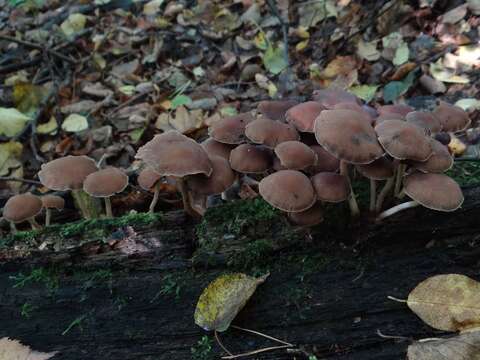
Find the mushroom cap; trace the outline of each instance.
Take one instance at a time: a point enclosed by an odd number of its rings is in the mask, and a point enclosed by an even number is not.
[[[312,226],[317,225],[324,220],[323,214],[323,210],[320,203],[318,202],[308,209],[304,211],[300,212],[288,213],[289,219],[294,223],[301,226]]]
[[[40,198],[43,208],[53,208],[59,210],[60,210],[64,209],[65,203],[64,199],[62,197],[54,195],[45,195]]]
[[[257,109],[259,113],[272,120],[285,121],[285,117],[287,110],[294,106],[298,104],[298,102],[294,100],[264,100],[259,103]]]
[[[135,157],[142,160],[155,171],[164,176],[173,176],[180,177],[200,173],[210,175],[212,171],[212,166],[207,154],[202,146],[192,139],[175,130],[171,130],[161,134],[157,135],[150,141],[140,148],[139,148]]]
[[[271,168],[273,160],[271,150],[268,149],[262,146],[258,146],[250,144],[242,144],[231,151],[229,162],[232,169],[241,173],[262,173]]]
[[[323,172],[315,175],[311,178],[312,183],[316,193],[318,200],[335,203],[345,201],[348,197],[350,193],[350,188],[348,180],[345,176],[335,173],[327,172]]]
[[[316,201],[315,191],[308,177],[299,171],[293,170],[281,170],[262,179],[259,184],[259,192],[263,199],[271,205],[281,210],[288,212],[299,212],[304,211],[313,206]]]
[[[382,114],[375,118],[375,125],[377,125],[385,121],[392,120],[398,120],[405,121],[405,117],[400,114],[396,113],[384,113],[386,114]]]
[[[316,162],[316,155],[314,151],[309,147],[303,143],[299,141],[287,141],[282,143],[281,143],[275,147],[274,151],[280,161],[281,165],[287,169],[298,170],[302,170],[310,166],[313,166]]]
[[[326,89],[315,90],[313,93],[313,100],[318,102],[327,109],[333,109],[336,104],[341,103],[345,103],[349,102],[350,103],[361,104],[361,103],[357,96],[344,90],[335,88],[328,88]]]
[[[37,215],[41,211],[42,207],[42,202],[40,198],[30,193],[26,193],[13,196],[5,203],[3,210],[3,217],[10,222],[17,223],[25,221]]]
[[[205,150],[209,157],[215,156],[219,156],[225,158],[227,161],[229,158],[231,150],[236,146],[229,144],[227,144],[219,142],[212,138],[208,138],[202,142],[201,145]]]
[[[42,185],[52,190],[58,191],[77,190],[82,188],[85,178],[90,174],[98,170],[98,169],[94,160],[86,156],[73,156],[69,155],[64,157],[53,160],[41,166],[41,170],[38,172],[38,176]]]
[[[144,167],[146,168],[142,169],[137,178],[137,182],[140,187],[145,190],[150,191],[153,189],[156,184],[162,177],[162,175],[152,169],[153,168],[148,167]]]
[[[227,190],[235,182],[236,176],[235,172],[232,169],[228,161],[222,157],[218,156],[213,156],[210,158],[213,169],[212,174],[208,177],[202,174],[193,175],[187,179],[188,186],[195,192],[202,195],[210,195],[219,194]]]
[[[315,152],[316,156],[316,163],[312,166],[306,170],[310,174],[315,174],[321,172],[335,172],[339,169],[340,165],[340,160],[335,157],[327,151],[320,145],[313,145],[309,147]]]
[[[128,184],[128,177],[121,169],[113,167],[107,167],[109,168],[102,169],[88,175],[84,182],[83,187],[84,191],[94,197],[109,197],[124,190]]]
[[[382,157],[369,164],[360,165],[356,165],[356,169],[364,176],[369,179],[376,180],[385,180],[394,176],[394,167],[393,163],[384,157]]]
[[[300,132],[313,132],[315,119],[316,119],[322,110],[326,108],[319,103],[315,101],[309,101],[297,105],[290,108],[286,113],[286,121],[291,124]]]
[[[444,174],[422,173],[417,172],[406,176],[404,179],[404,191],[409,197],[421,204],[421,205],[430,209],[449,212],[454,211],[461,207],[464,199],[460,186],[452,179]]]
[[[468,115],[462,108],[455,106],[449,104],[444,102],[440,102],[433,112],[433,114],[440,122],[442,126],[442,130],[446,132],[456,132],[464,130],[470,125],[471,121]]]
[[[430,137],[430,141],[432,150],[432,154],[426,161],[422,162],[415,161],[410,163],[411,166],[423,172],[438,173],[442,173],[448,170],[453,166],[454,160],[447,147],[438,141]]]
[[[333,155],[338,158],[354,164],[364,164],[369,163],[383,156],[384,152],[378,141],[374,130],[370,123],[367,115],[356,111],[340,109],[342,110],[323,110],[315,122],[315,135],[317,140],[320,145]]]
[[[442,126],[440,122],[432,113],[423,111],[412,111],[406,115],[406,121],[413,124],[418,126],[424,130],[426,134],[438,133],[442,130]]]
[[[422,129],[415,125],[401,120],[388,120],[390,121],[385,121],[375,126],[375,130],[378,136],[378,140],[389,155],[400,160],[408,159],[418,161],[425,161],[431,156],[432,151],[429,139],[424,133]]]
[[[410,112],[414,111],[415,110],[411,107],[407,105],[401,104],[395,104],[393,105],[386,105],[380,106],[377,110],[380,116],[381,115],[391,113],[398,114],[404,117]]]
[[[209,127],[208,131],[210,136],[217,141],[222,143],[231,144],[240,144],[245,142],[245,128],[247,124],[254,120],[253,115],[249,112],[232,116],[224,118],[214,123]]]
[[[336,110],[343,109],[352,110],[363,113],[368,116],[371,125],[373,125],[375,121],[375,119],[372,115],[370,111],[365,110],[365,106],[366,105],[362,106],[356,103],[348,102],[343,102],[336,104],[333,109]],[[374,111],[376,110],[372,108]]]
[[[270,148],[274,148],[281,142],[301,139],[295,128],[291,125],[272,120],[262,117],[261,117],[246,125],[245,134],[249,140],[257,144],[262,144]]]

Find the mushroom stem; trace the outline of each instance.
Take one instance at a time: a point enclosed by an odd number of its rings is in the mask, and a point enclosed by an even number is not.
[[[45,226],[49,226],[51,221],[51,210],[50,208],[46,208],[45,225]]]
[[[105,210],[107,219],[108,218],[113,218],[113,214],[112,209],[110,197],[105,197],[104,199],[105,205]]]
[[[392,178],[388,178],[384,186],[378,195],[375,209],[376,213],[378,213],[382,210],[383,203],[386,197],[391,190],[394,184],[395,178],[396,177],[390,177]]]
[[[403,210],[404,210],[415,207],[421,204],[417,203],[419,202],[413,200],[408,202],[402,203],[391,208],[386,210],[379,215],[376,220],[379,221],[394,214]]]
[[[403,177],[405,172],[406,166],[405,164],[399,163],[396,174],[396,178],[394,194],[395,197],[398,197],[401,190]]]
[[[34,217],[28,219],[29,223],[31,224],[32,230],[38,230],[42,228],[41,225],[38,224]]]
[[[197,218],[201,216],[198,212],[193,209],[191,205],[191,201],[190,197],[189,192],[185,183],[184,179],[179,177],[175,177],[176,182],[178,190],[180,191],[182,198],[184,209],[185,212],[195,218]]]
[[[349,188],[350,188],[350,193],[348,199],[349,206],[351,214],[351,216],[355,218],[359,216],[360,212],[351,183],[349,175],[348,167],[348,163],[342,160],[341,162],[340,160],[340,174],[345,176],[347,180]]]
[[[72,196],[78,208],[81,212],[83,217],[86,219],[91,219],[98,218],[100,214],[100,206],[98,201],[89,195],[81,189],[72,190]]]
[[[369,208],[370,212],[374,212],[375,211],[376,197],[376,193],[377,183],[375,179],[370,179],[370,204]]]
[[[11,221],[9,221],[11,232],[13,234],[14,234],[18,231],[17,230],[15,223]]]
[[[160,181],[157,181],[157,182],[154,187],[154,193],[153,198],[149,207],[149,213],[154,213],[154,211],[155,207],[158,202],[160,190]]]

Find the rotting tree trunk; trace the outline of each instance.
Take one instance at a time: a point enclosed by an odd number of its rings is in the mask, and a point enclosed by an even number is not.
[[[298,231],[292,237],[277,225],[245,224],[246,230],[230,225],[221,228],[225,241],[237,250],[242,246],[240,240],[249,243],[251,235],[247,230],[253,228],[263,239],[269,232],[281,238],[255,259],[259,262],[232,263],[227,244],[207,247],[208,251],[215,249],[214,261],[204,266],[205,253],[195,257],[197,262],[190,261],[194,252],[194,228],[181,213],[168,214],[159,222],[135,227],[135,233],[126,227],[115,231],[106,238],[107,245],[95,241],[55,252],[30,252],[24,258],[5,260],[0,267],[0,335],[18,339],[38,350],[61,352],[57,359],[192,359],[191,348],[201,350],[197,343],[205,335],[214,338],[193,323],[193,312],[199,295],[208,282],[223,272],[245,267],[243,271],[250,273],[269,270],[271,274],[265,284],[261,285],[245,308],[234,321],[236,325],[260,331],[295,344],[297,351],[293,353],[284,350],[258,355],[255,359],[308,359],[307,353],[320,359],[385,360],[404,358],[408,343],[378,337],[378,329],[384,334],[405,336],[415,339],[442,335],[422,323],[405,305],[387,300],[387,294],[403,299],[417,283],[430,276],[441,273],[462,273],[477,279],[480,267],[480,249],[477,245],[480,228],[480,188],[465,189],[466,200],[462,209],[452,214],[440,214],[420,209],[413,209],[381,224],[359,225],[343,229],[329,225],[320,226],[310,235]],[[226,346],[235,353],[271,345],[268,341],[231,329],[220,335]],[[146,255],[123,255],[112,245],[105,251],[99,249],[124,238],[135,238],[146,247],[154,243],[156,249]],[[46,269],[38,282],[27,282],[20,288],[19,273],[31,274],[32,269]],[[218,359],[223,352],[214,344],[212,349],[203,359]],[[207,222],[199,233],[206,235],[219,234]]]

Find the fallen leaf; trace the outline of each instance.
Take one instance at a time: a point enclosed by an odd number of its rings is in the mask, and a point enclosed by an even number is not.
[[[449,338],[424,341],[417,341],[408,346],[407,355],[408,360],[480,360],[480,331],[474,331],[465,333]]]
[[[474,328],[480,325],[480,283],[464,275],[456,274],[448,274],[430,277],[419,284],[411,291],[408,297],[407,304],[411,310],[421,318],[426,323],[433,328],[446,331],[462,331],[468,329]]]
[[[49,120],[48,122],[40,124],[37,127],[37,133],[42,134],[46,134],[55,135],[58,127],[57,121],[53,115]]]
[[[480,100],[473,98],[468,98],[464,99],[461,99],[457,101],[454,105],[459,107],[466,111],[471,110],[480,110]]]
[[[4,135],[8,137],[13,137],[20,133],[25,127],[27,122],[31,120],[31,118],[14,108],[0,108],[0,135]]]
[[[455,156],[459,156],[463,155],[466,151],[468,146],[457,137],[451,133],[450,137],[451,137],[450,141],[448,145],[449,151]]]
[[[313,27],[326,18],[331,17],[337,17],[338,13],[335,5],[335,1],[329,0],[320,0],[316,1],[309,1],[304,4],[300,4],[298,7],[299,19],[299,24],[305,28]]]
[[[284,50],[283,46],[274,47],[270,44],[264,54],[262,59],[265,67],[270,73],[274,74],[278,74],[285,69],[288,65],[284,57]]]
[[[208,331],[213,330],[220,332],[227,330],[231,322],[236,316],[256,290],[257,286],[265,281],[268,276],[268,274],[258,278],[254,278],[241,273],[233,273],[219,276],[206,287],[199,298],[194,315],[195,323],[199,326]]]
[[[64,131],[69,132],[78,132],[86,130],[89,126],[87,118],[81,115],[77,114],[70,114],[63,122],[61,126]]]
[[[480,0],[467,0],[466,2],[469,9],[474,15],[480,15]]]
[[[160,12],[160,8],[164,1],[165,0],[152,0],[145,4],[143,8],[143,13],[148,16],[150,16],[158,14]]]
[[[440,59],[435,63],[430,64],[430,72],[433,77],[438,80],[444,82],[465,84],[470,82],[467,76],[456,75],[454,70],[447,68],[443,66],[442,59]]]
[[[23,145],[19,142],[10,141],[8,142],[0,144],[0,176],[4,176],[8,174],[12,168],[21,166],[20,157],[22,153],[23,149]]]
[[[384,87],[383,91],[383,95],[385,102],[389,102],[393,101],[403,94],[405,94],[412,85],[415,77],[415,71],[411,71],[402,81],[391,81]]]
[[[73,13],[75,14],[70,14],[68,18],[62,23],[60,27],[65,35],[65,36],[70,37],[71,37],[80,31],[84,29],[87,20],[86,16],[80,13]]]
[[[22,345],[18,340],[13,340],[6,337],[0,339],[0,360],[46,360],[51,358],[58,352],[45,353],[32,350],[29,346]]]
[[[357,44],[357,54],[362,58],[368,61],[375,61],[379,59],[381,55],[379,51],[377,49],[377,41],[366,42],[361,39],[360,40]]]
[[[454,24],[458,22],[464,18],[467,12],[467,4],[463,4],[461,5],[456,7],[450,10],[444,14],[441,18],[441,22],[444,23]]]
[[[361,85],[357,86],[349,87],[349,91],[357,96],[363,100],[367,103],[371,101],[374,98],[379,85]]]
[[[21,112],[28,115],[33,115],[37,111],[39,106],[45,95],[45,90],[43,86],[35,85],[27,83],[18,83],[14,85],[13,98],[15,103],[15,107]]]

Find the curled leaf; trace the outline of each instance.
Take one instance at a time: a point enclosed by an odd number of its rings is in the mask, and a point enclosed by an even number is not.
[[[476,360],[480,359],[479,351],[480,345],[480,331],[474,331],[448,338],[428,341],[417,341],[410,345],[409,345],[407,353],[408,360]]]

